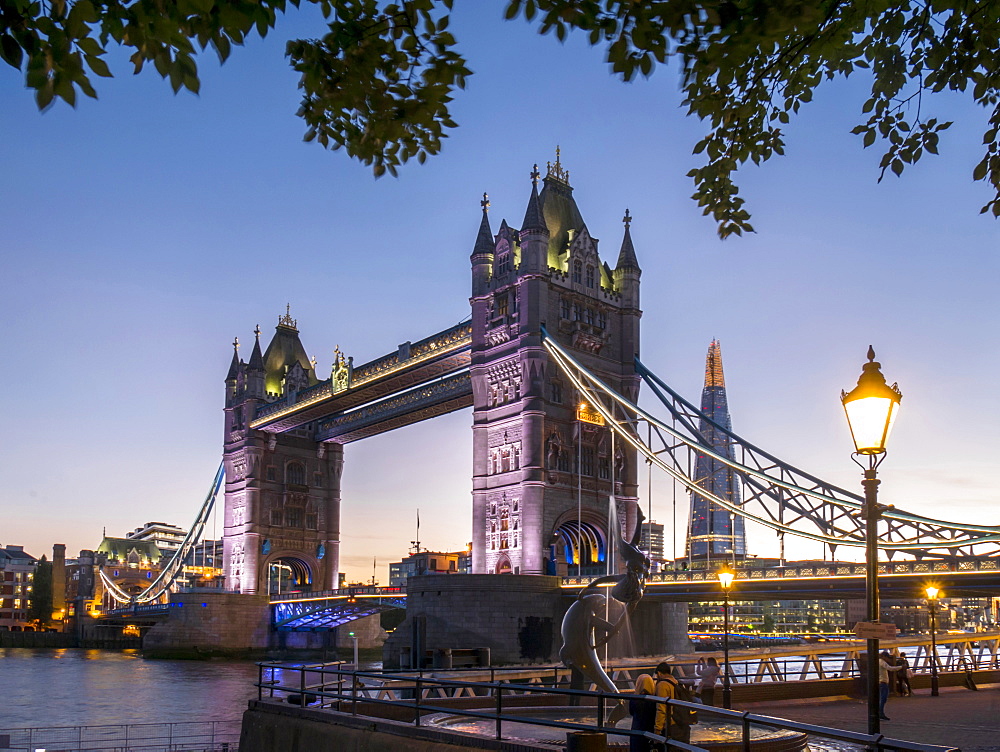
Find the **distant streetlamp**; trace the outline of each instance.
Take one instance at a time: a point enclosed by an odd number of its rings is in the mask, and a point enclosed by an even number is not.
[[[937,587],[931,586],[926,586],[925,591],[928,600],[930,615],[931,647],[931,696],[939,696],[938,665],[936,647],[936,619],[937,603],[940,591]]]
[[[878,484],[877,468],[885,456],[885,444],[898,411],[901,395],[897,385],[888,386],[870,345],[867,353],[868,361],[864,366],[856,387],[850,393],[842,392],[841,397],[856,450],[852,458],[864,471],[863,485],[865,493],[864,515],[866,530],[866,583],[867,621],[877,623],[880,617],[878,577],[878,536],[877,525],[883,509],[877,503]],[[867,657],[868,734],[880,734],[880,724],[878,704],[879,682],[879,639],[867,639]],[[858,460],[858,456],[867,457],[867,466]]]
[[[730,677],[729,654],[729,590],[735,578],[735,572],[727,568],[718,570],[717,576],[723,589],[724,601],[724,622],[723,645],[724,656],[723,679],[723,708],[731,709],[732,705]]]

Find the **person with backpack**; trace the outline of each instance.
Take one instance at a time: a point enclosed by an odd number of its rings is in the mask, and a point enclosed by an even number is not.
[[[660,704],[657,708],[656,722],[654,727],[655,733],[683,743],[690,743],[691,733],[691,725],[698,722],[696,712],[690,708]],[[655,695],[670,700],[680,700],[686,702],[694,702],[694,693],[690,688],[682,684],[673,676],[670,664],[662,661],[655,669]]]

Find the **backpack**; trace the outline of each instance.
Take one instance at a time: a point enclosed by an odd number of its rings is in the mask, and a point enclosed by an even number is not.
[[[673,705],[671,708],[671,716],[670,720],[671,724],[678,726],[689,726],[698,723],[697,711],[691,708]],[[696,702],[696,696],[694,690],[689,686],[681,683],[674,678],[656,679],[657,684],[660,682],[665,681],[671,684],[674,690],[674,699],[685,702],[693,703]]]

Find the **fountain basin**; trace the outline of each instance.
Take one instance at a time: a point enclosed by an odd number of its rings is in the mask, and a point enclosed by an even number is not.
[[[742,729],[740,725],[711,721],[705,721],[692,726],[691,743],[714,752],[742,752]],[[753,726],[750,730],[750,748],[755,752],[797,752],[807,749],[807,735],[799,732]],[[426,726],[459,733],[494,738],[496,731],[495,720],[479,718],[472,718],[450,713],[439,713],[423,717],[421,723]],[[507,711],[520,717],[595,726],[597,722],[595,709],[591,707],[525,707]],[[565,743],[567,729],[533,725],[529,723],[505,721],[501,724],[504,739],[524,742]],[[610,749],[628,749],[629,736],[608,733],[608,744]]]

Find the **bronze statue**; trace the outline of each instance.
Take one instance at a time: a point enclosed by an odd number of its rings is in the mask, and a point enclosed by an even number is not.
[[[650,559],[638,548],[644,517],[641,508],[637,508],[637,522],[630,541],[620,539],[622,556],[627,570],[622,574],[599,577],[588,584],[567,611],[562,621],[561,634],[563,641],[560,657],[565,666],[578,671],[604,692],[618,693],[618,689],[604,670],[596,651],[608,643],[623,626],[643,596],[650,567]],[[595,588],[611,582],[615,583],[611,590],[611,596],[625,606],[616,623],[612,624],[597,615],[606,605],[605,595],[593,592]],[[619,702],[609,713],[606,723],[613,726],[625,716],[625,702]],[[597,630],[602,630],[605,634],[598,640]]]

